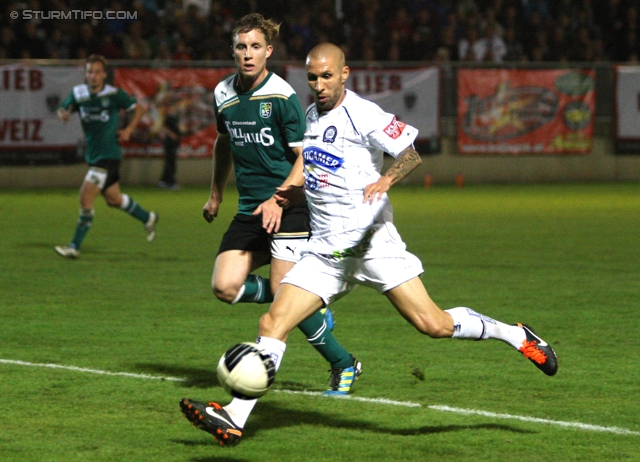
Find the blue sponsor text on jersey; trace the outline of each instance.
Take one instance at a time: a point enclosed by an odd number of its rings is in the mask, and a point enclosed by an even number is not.
[[[308,147],[303,150],[303,159],[306,164],[312,164],[316,166],[330,170],[331,172],[335,172],[344,164],[344,159],[341,158],[327,152],[317,147]]]

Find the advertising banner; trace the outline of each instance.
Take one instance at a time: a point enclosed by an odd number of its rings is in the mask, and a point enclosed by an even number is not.
[[[550,155],[557,154],[585,154],[591,151],[593,141],[595,112],[595,70],[567,70],[459,69],[458,74],[458,103],[457,148],[459,154],[468,155],[499,154],[521,155],[534,154]]]
[[[114,84],[133,95],[146,107],[147,111],[138,127],[133,133],[130,141],[122,144],[125,156],[163,156],[163,134],[162,129],[167,115],[171,110],[178,121],[181,137],[181,144],[178,150],[178,157],[184,158],[197,157],[210,157],[217,134],[213,106],[215,86],[224,78],[235,71],[231,68],[209,69],[191,68],[153,69],[145,68],[119,68],[114,71]]]
[[[640,153],[640,66],[615,66],[615,111],[614,115],[615,123],[615,138],[616,152],[621,153]]]
[[[361,96],[376,103],[385,111],[396,115],[397,119],[418,129],[419,152],[423,154],[430,152],[438,152],[440,148],[440,77],[438,68],[398,69],[364,69],[352,68],[346,84],[347,88],[357,93]],[[290,66],[286,70],[286,79],[296,92],[304,109],[314,101],[308,83],[304,67]]]
[[[66,123],[61,122],[56,114],[59,105],[71,91],[74,85],[84,83],[84,71],[82,67],[42,67],[16,64],[0,66],[0,106],[2,110],[0,117],[0,164],[27,164],[56,163],[82,161],[82,157],[77,155],[78,146],[82,144],[84,139],[79,119],[76,115]]]

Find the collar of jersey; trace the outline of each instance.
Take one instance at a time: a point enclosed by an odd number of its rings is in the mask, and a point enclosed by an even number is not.
[[[256,87],[252,89],[243,92],[238,85],[239,75],[238,73],[233,82],[233,88],[237,95],[249,95],[257,91],[263,87],[267,82],[270,78],[273,73],[270,70],[267,75],[261,83]]]

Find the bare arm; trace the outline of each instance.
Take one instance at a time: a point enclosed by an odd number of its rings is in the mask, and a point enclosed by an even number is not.
[[[137,103],[135,107],[133,116],[129,124],[123,129],[118,131],[118,141],[129,141],[131,134],[140,121],[146,110],[141,104]]]
[[[69,106],[68,110],[63,108],[62,107],[58,108],[57,113],[58,118],[63,122],[65,123],[69,120],[73,110],[73,106]]]
[[[369,202],[371,205],[375,199],[380,200],[383,194],[389,190],[391,186],[407,176],[412,171],[422,162],[419,154],[411,145],[402,151],[388,170],[382,175],[378,181],[365,187],[364,192],[363,202]]]
[[[213,151],[212,168],[213,166],[211,189],[210,197],[203,208],[203,216],[210,224],[218,214],[219,206],[223,199],[224,190],[231,171],[232,165],[230,138],[228,134],[223,134],[219,133],[214,145]]]

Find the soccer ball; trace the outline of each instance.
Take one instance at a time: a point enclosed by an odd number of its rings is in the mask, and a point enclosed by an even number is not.
[[[275,363],[268,353],[255,343],[245,342],[233,346],[225,352],[218,363],[217,372],[218,379],[223,388],[234,397],[245,399],[252,399],[264,396],[275,379]]]

